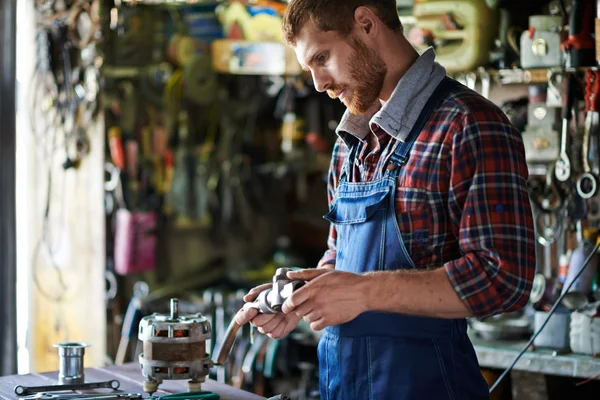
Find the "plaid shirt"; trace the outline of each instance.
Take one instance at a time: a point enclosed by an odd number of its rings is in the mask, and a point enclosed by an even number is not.
[[[521,136],[498,107],[462,85],[458,90],[442,101],[416,140],[409,159],[398,176],[396,199],[396,214],[403,241],[416,267],[420,269],[445,268],[451,284],[476,317],[483,318],[503,312],[514,311],[524,306],[528,300],[535,269],[534,229],[526,183],[528,173]],[[348,154],[348,142],[355,142],[360,146],[349,182],[367,181],[380,178],[390,156],[400,139],[391,135],[371,118],[369,133],[362,138],[341,131],[333,151],[328,184],[328,199],[330,206],[334,199],[342,167]],[[336,252],[336,228],[331,224],[327,250],[319,264],[335,264]]]

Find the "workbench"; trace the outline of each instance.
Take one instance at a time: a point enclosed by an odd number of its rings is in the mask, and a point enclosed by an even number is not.
[[[143,377],[138,363],[129,363],[119,366],[110,366],[99,368],[85,368],[84,373],[86,382],[92,382],[107,381],[115,379],[121,383],[118,391],[128,393],[142,393],[146,397],[149,396],[142,391]],[[51,385],[56,383],[58,372],[50,372],[21,375],[13,375],[0,377],[0,399],[19,399],[13,390],[16,385],[31,386]],[[266,398],[207,379],[202,386],[202,390],[218,393],[222,400],[262,400]],[[187,380],[165,381],[159,386],[159,390],[155,395],[187,392]],[[97,393],[110,393],[111,389],[98,389]]]
[[[575,354],[571,353],[561,354],[551,350],[538,348],[525,352],[513,369],[524,371],[544,374],[578,378],[591,378],[600,374],[600,360],[589,356]],[[502,341],[484,340],[474,335],[469,335],[474,346],[481,367],[504,369],[511,365],[515,358],[526,345],[528,341]]]

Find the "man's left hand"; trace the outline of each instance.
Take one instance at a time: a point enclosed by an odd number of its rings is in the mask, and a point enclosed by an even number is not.
[[[366,299],[366,277],[358,274],[321,268],[288,272],[288,278],[308,281],[305,285],[293,293],[282,306],[282,310],[285,314],[294,313],[310,324],[311,329],[318,331],[328,326],[338,325],[352,320],[367,310]]]

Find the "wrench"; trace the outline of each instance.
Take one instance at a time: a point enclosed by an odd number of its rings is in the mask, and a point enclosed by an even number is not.
[[[81,390],[105,388],[113,389],[115,390],[119,388],[120,384],[119,380],[109,380],[111,381],[98,382],[94,382],[78,384],[51,385],[45,386],[31,386],[31,387],[19,385],[14,388],[15,393],[20,396],[24,396],[42,392],[61,391],[72,390]]]
[[[575,87],[574,76],[569,72],[566,79],[566,91],[564,104],[562,112],[562,124],[561,141],[559,157],[555,165],[555,177],[561,182],[566,182],[571,177],[571,164],[567,152],[569,136],[569,125],[572,115],[572,110],[574,102],[574,93]]]
[[[586,110],[585,129],[583,143],[583,157],[582,157],[584,173],[580,176],[577,182],[577,193],[584,199],[589,199],[593,197],[597,191],[598,181],[598,169],[597,165],[598,149],[598,138],[599,118],[598,97],[600,97],[600,73],[596,71],[586,70],[586,92],[585,96]],[[590,165],[590,160],[596,161],[593,169]]]
[[[121,393],[103,394],[99,393],[93,394],[69,393],[38,393],[38,394],[21,398],[21,399],[42,400],[74,400],[78,399],[95,400],[114,400],[133,399],[138,400],[143,398],[142,393]]]

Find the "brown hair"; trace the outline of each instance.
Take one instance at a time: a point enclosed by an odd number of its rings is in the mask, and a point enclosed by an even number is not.
[[[324,32],[335,31],[344,37],[348,36],[352,32],[355,10],[361,6],[366,6],[372,9],[376,15],[390,30],[402,32],[402,26],[399,19],[395,0],[291,0],[283,17],[282,38],[289,45],[295,45],[297,35],[306,22],[311,18],[319,30]]]

